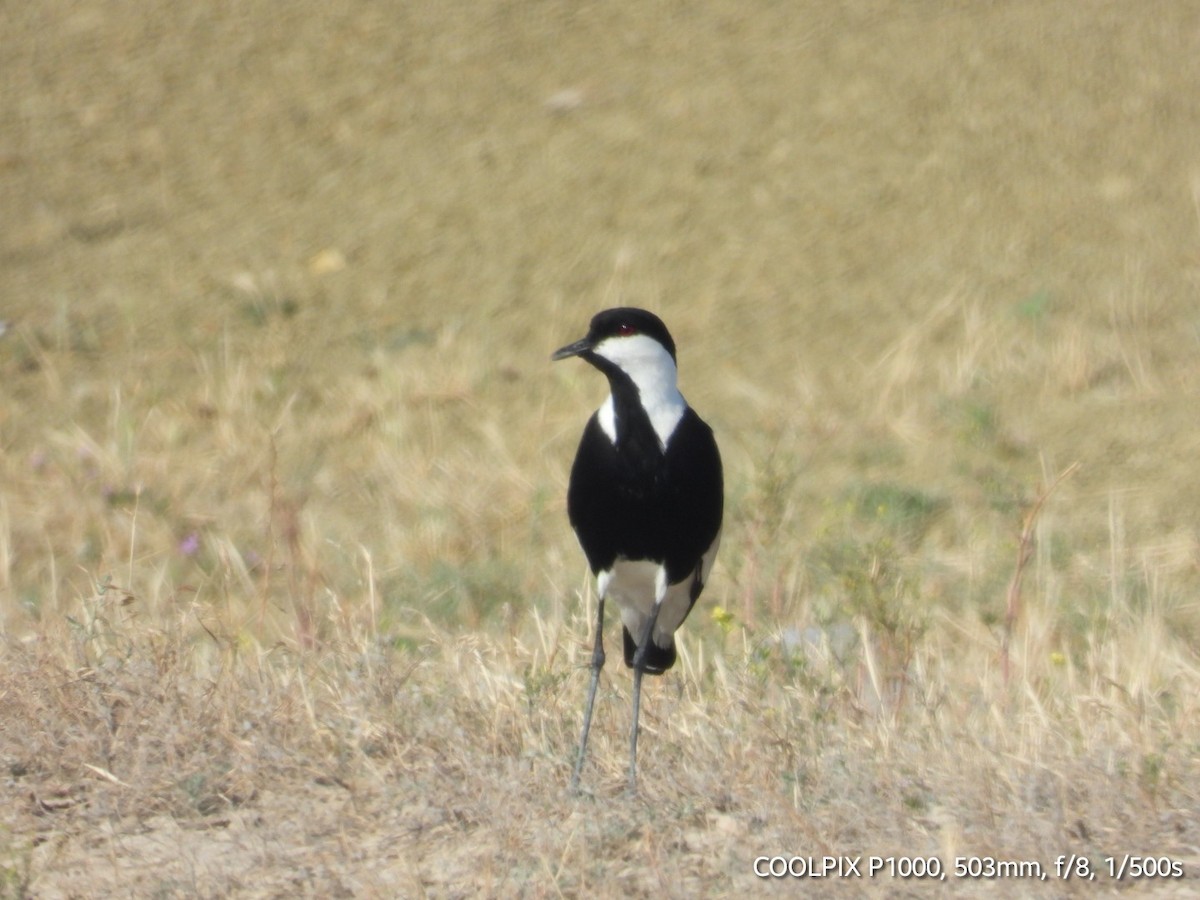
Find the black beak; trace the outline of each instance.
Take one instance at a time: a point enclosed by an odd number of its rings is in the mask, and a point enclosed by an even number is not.
[[[552,355],[551,360],[556,361],[583,354],[592,349],[592,343],[586,338],[580,340],[556,350]]]

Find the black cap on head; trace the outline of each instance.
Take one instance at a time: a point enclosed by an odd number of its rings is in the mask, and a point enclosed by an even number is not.
[[[660,318],[647,310],[633,307],[621,307],[604,310],[592,318],[586,337],[555,352],[551,358],[557,360],[586,353],[606,339],[616,337],[630,337],[641,334],[656,340],[667,350],[672,359],[676,360],[676,348],[670,333]]]

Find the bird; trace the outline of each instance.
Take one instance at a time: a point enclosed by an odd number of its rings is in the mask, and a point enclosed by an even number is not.
[[[597,606],[591,673],[578,752],[570,784],[571,793],[578,793],[600,672],[605,662],[603,635],[605,601],[611,599],[618,607],[622,624],[625,664],[633,670],[633,701],[627,790],[632,796],[637,790],[637,753],[642,677],[666,673],[676,662],[675,634],[700,596],[710,573],[721,539],[724,499],[722,460],[713,431],[688,404],[678,389],[676,345],[662,319],[649,311],[630,306],[604,310],[592,317],[586,336],[553,352],[552,361],[579,357],[605,375],[611,392],[586,423],[570,472],[567,494],[567,514],[596,582]]]

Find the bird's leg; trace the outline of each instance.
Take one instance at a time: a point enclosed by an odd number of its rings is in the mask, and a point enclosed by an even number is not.
[[[571,781],[570,789],[573,794],[578,792],[581,773],[584,762],[588,737],[590,729],[594,704],[600,673],[605,661],[602,637],[604,606],[604,597],[600,596],[598,602],[597,618],[594,647],[592,656],[590,684],[586,703],[585,712],[577,759]]]
[[[649,618],[633,658],[634,680],[632,722],[630,742],[630,758],[627,793],[631,796],[636,795],[637,789],[636,767],[640,712],[640,699],[642,678],[644,673],[646,651],[651,639],[661,604],[656,603]]]

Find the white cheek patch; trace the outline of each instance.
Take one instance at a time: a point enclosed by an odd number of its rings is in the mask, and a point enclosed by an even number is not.
[[[614,363],[626,373],[637,387],[640,401],[658,437],[660,445],[665,448],[678,423],[686,410],[686,403],[677,387],[677,369],[674,361],[664,347],[656,341],[642,334],[629,337],[609,338],[596,346],[593,351]],[[613,403],[611,395],[599,411],[599,424],[613,442],[617,443],[617,431]]]

